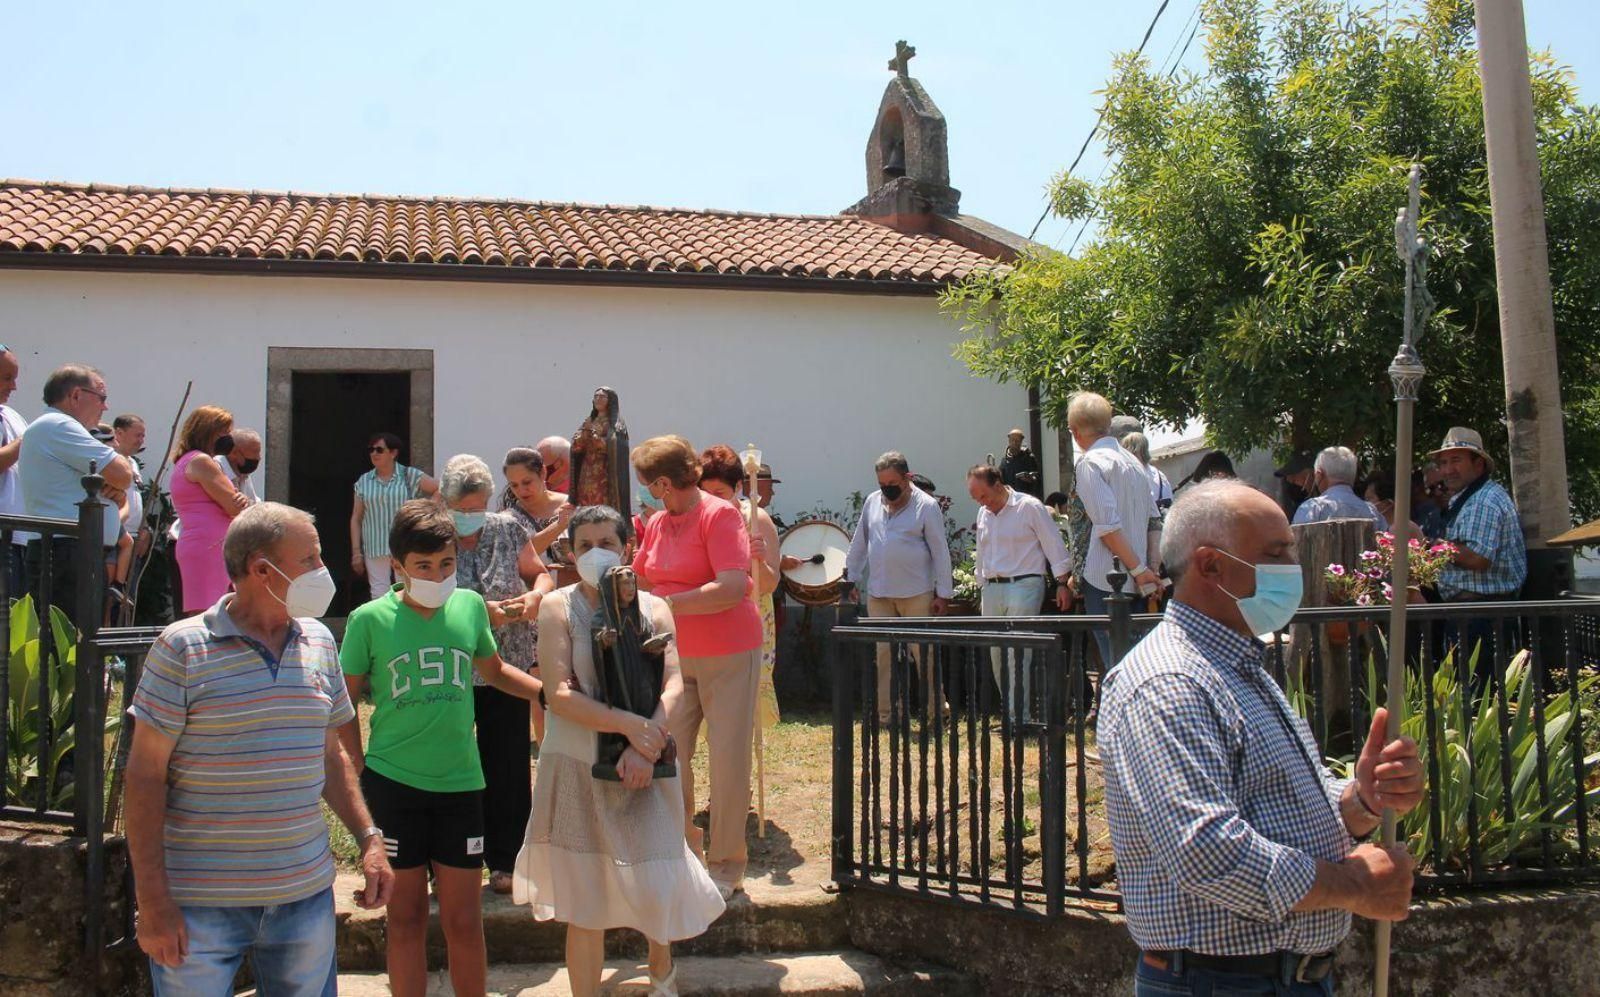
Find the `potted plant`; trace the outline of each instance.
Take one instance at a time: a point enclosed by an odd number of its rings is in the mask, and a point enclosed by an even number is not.
[[[1393,597],[1392,575],[1395,553],[1393,532],[1382,532],[1376,536],[1376,548],[1360,553],[1356,567],[1334,563],[1326,566],[1324,576],[1329,598],[1335,605],[1373,606],[1392,603]],[[1441,572],[1452,560],[1458,548],[1446,541],[1428,543],[1414,537],[1409,542],[1410,551],[1408,584],[1405,597],[1407,605],[1424,603],[1423,587],[1436,584]],[[1364,634],[1369,624],[1365,622],[1332,621],[1324,627],[1331,644],[1346,646],[1352,637]]]

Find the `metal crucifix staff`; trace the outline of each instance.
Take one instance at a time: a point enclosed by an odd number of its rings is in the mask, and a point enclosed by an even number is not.
[[[1407,598],[1409,584],[1414,411],[1419,389],[1426,372],[1414,345],[1435,305],[1425,286],[1428,245],[1418,232],[1420,217],[1420,165],[1412,164],[1409,173],[1408,205],[1398,211],[1395,227],[1396,249],[1405,273],[1403,340],[1388,369],[1396,404],[1396,426],[1394,539],[1386,694],[1388,709],[1386,743],[1400,737],[1405,703]],[[1387,997],[1393,922],[1381,921],[1376,925],[1375,944],[1374,995]],[[1386,846],[1397,843],[1397,814],[1387,806],[1382,811],[1382,841]]]

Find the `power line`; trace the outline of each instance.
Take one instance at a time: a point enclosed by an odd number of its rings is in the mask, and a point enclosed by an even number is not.
[[[1200,5],[1198,1],[1190,18],[1194,23],[1175,61],[1171,62],[1170,67],[1166,73],[1169,79],[1173,77],[1182,63],[1197,33],[1200,22],[1197,16],[1200,12]],[[1084,220],[1067,252],[1068,257],[1072,255],[1094,216],[1092,211]],[[1095,182],[1096,186],[1109,168],[1109,159],[1107,164],[1096,178]],[[1169,57],[1173,54],[1169,50]]]
[[[1076,168],[1099,129],[1104,117],[1104,109],[1102,108],[1093,127],[1085,139],[1067,172],[1069,176]],[[1169,5],[1170,0],[1162,0],[1135,53],[1136,57],[1142,53],[1162,15]],[[1030,231],[1029,237],[1030,241],[1051,210],[1051,205],[1047,203],[1046,207]]]

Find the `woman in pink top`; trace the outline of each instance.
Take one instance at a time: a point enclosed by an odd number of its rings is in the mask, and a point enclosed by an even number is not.
[[[248,505],[247,499],[233,486],[215,457],[231,450],[232,413],[215,406],[202,406],[189,414],[174,450],[174,464],[169,487],[174,508],[181,524],[176,550],[183,592],[183,613],[199,613],[212,607],[230,588],[222,551],[223,540],[231,520]]]
[[[664,598],[675,617],[683,693],[668,724],[678,746],[686,815],[686,834],[690,848],[700,855],[704,844],[693,820],[696,809],[691,765],[702,720],[708,726],[711,842],[704,850],[708,869],[725,900],[741,887],[747,861],[745,829],[749,806],[753,738],[763,632],[760,614],[753,599],[750,546],[743,519],[735,506],[697,488],[702,468],[696,450],[680,436],[650,438],[632,451],[631,461],[641,486],[664,504],[665,513],[649,517],[632,567],[654,595]]]

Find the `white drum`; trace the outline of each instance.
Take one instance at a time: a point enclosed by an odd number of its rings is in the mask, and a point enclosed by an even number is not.
[[[836,604],[840,600],[842,583],[851,538],[845,530],[829,520],[814,519],[798,523],[785,532],[780,543],[780,554],[797,558],[803,563],[798,566],[783,572],[782,582],[784,590],[790,597],[805,605],[820,606]]]

